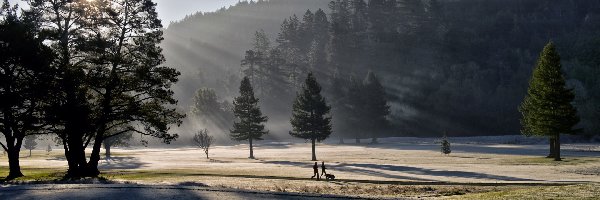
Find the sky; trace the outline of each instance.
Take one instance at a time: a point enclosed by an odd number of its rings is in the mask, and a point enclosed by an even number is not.
[[[195,13],[199,11],[204,12],[210,12],[215,11],[223,7],[228,7],[238,2],[240,0],[154,0],[155,3],[157,3],[157,9],[159,16],[162,20],[165,27],[168,26],[171,21],[176,21],[182,19],[187,15]],[[12,5],[16,2],[22,3],[22,0],[8,0]]]
[[[182,19],[187,15],[195,13],[199,11],[204,12],[210,12],[215,11],[223,7],[228,7],[238,2],[240,0],[154,0],[157,4],[157,9],[159,16],[163,21],[163,26],[168,26],[169,22],[178,20]]]

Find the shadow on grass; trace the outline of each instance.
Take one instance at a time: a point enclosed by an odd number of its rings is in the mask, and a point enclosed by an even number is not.
[[[174,187],[161,187],[155,188],[155,186],[137,185],[121,184],[123,185],[109,185],[79,186],[60,188],[53,188],[51,191],[46,188],[39,188],[30,185],[10,186],[11,187],[0,188],[0,199],[56,199],[67,200],[90,199],[214,199],[217,195],[198,190]],[[227,195],[229,196],[242,197],[233,192]],[[178,185],[181,186],[189,186],[187,185]]]
[[[355,173],[387,178],[401,179],[413,181],[436,181],[434,180],[414,177],[395,175],[383,172],[367,169],[351,168],[347,166],[333,165],[334,166],[329,165],[328,167],[330,171],[331,170]],[[297,166],[309,168],[313,165],[301,162],[283,161],[267,161],[261,160],[261,162],[269,164],[286,165]],[[310,170],[306,170],[308,175],[312,175]]]
[[[99,164],[98,168],[102,170],[119,169],[138,169],[146,165],[148,163],[144,163],[139,160],[139,158],[131,157],[111,157],[110,159],[106,160],[101,160]]]
[[[347,167],[355,167],[375,169],[389,171],[400,172],[417,175],[424,175],[440,177],[470,178],[471,179],[493,179],[499,181],[540,181],[533,179],[527,179],[514,177],[495,175],[488,174],[482,173],[461,171],[439,170],[421,168],[413,167],[392,165],[378,164],[353,164],[343,163],[337,166],[343,169],[347,169]]]
[[[454,182],[432,181],[398,181],[376,180],[343,179],[337,179],[334,181],[327,181],[322,179],[321,182],[329,182],[333,184],[348,183],[384,184],[401,185],[412,185],[421,186],[432,185],[455,186],[557,186],[579,184],[585,182],[564,182],[556,183],[534,182],[511,182],[513,183],[506,182],[502,183],[494,182],[483,183],[467,182]],[[158,172],[146,171],[144,172],[132,172],[128,174],[129,176],[150,177],[211,177],[234,178],[262,179],[267,180],[276,180],[299,181],[317,181],[316,179],[295,177],[275,176],[246,175],[236,174],[220,174],[198,173],[165,172]],[[104,174],[110,177],[110,174]]]
[[[533,179],[527,179],[514,177],[494,175],[482,173],[461,171],[438,170],[421,168],[404,166],[380,164],[362,164],[340,163],[340,164],[328,166],[330,171],[338,171],[363,174],[385,178],[403,179],[411,181],[438,181],[434,179],[429,179],[391,174],[388,172],[398,172],[416,175],[423,175],[439,177],[451,177],[477,179],[491,179],[499,181],[540,181]],[[310,168],[310,164],[302,162],[280,161],[261,161],[264,163],[282,165],[288,165],[300,167]],[[310,173],[310,170],[306,171]]]
[[[452,145],[452,154],[468,153],[483,154],[513,155],[524,156],[542,156],[548,154],[548,145],[514,145],[492,144],[469,144],[457,143]],[[421,143],[417,144],[411,143],[379,143],[381,144],[357,145],[348,145],[351,146],[363,146],[368,148],[398,150],[409,150],[440,152],[440,145],[431,143]],[[600,152],[590,151],[583,151],[567,149],[561,151],[564,156],[600,156]]]

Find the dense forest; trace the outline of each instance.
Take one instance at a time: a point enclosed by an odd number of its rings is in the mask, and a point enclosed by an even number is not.
[[[351,133],[351,130],[369,130],[360,124],[372,113],[361,111],[361,102],[369,97],[367,84],[375,80],[385,88],[385,100],[389,107],[385,129],[376,131],[387,135],[436,136],[446,132],[451,136],[519,134],[520,127],[518,107],[524,98],[538,54],[546,43],[553,40],[561,55],[569,87],[573,88],[576,95],[575,104],[582,120],[578,126],[588,135],[598,134],[600,117],[600,50],[600,2],[580,0],[560,1],[540,0],[370,0],[300,1],[290,0],[272,0],[253,2],[241,2],[234,6],[211,13],[198,13],[170,25],[165,31],[165,40],[162,44],[168,64],[184,72],[175,94],[180,98],[184,110],[194,110],[205,105],[194,104],[194,99],[209,99],[222,114],[210,117],[220,127],[230,127],[226,119],[230,116],[231,102],[242,76],[250,76],[266,114],[271,117],[269,127],[274,135],[290,130],[289,123],[292,100],[309,71],[314,73],[332,107],[334,135],[349,138],[370,138],[373,133]],[[379,114],[387,114],[382,106]]]

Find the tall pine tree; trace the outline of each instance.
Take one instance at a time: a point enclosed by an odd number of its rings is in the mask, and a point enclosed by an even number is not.
[[[291,122],[294,131],[290,131],[290,135],[311,141],[312,145],[312,161],[317,161],[316,157],[315,144],[324,140],[332,133],[331,117],[329,113],[331,108],[327,104],[325,99],[321,94],[321,87],[311,72],[309,73],[301,92],[297,97],[293,105],[293,111]]]
[[[364,105],[363,106],[365,112],[362,117],[365,131],[371,132],[372,143],[377,143],[377,137],[381,135],[381,131],[385,130],[388,126],[388,121],[386,117],[390,114],[390,108],[387,103],[385,90],[376,76],[372,71],[369,71],[366,78],[363,82],[363,87],[362,96]]]
[[[523,134],[529,136],[544,136],[550,138],[550,151],[555,161],[560,161],[560,134],[573,134],[579,131],[572,128],[580,121],[575,108],[572,104],[575,96],[572,90],[567,88],[560,61],[560,57],[554,44],[551,42],[546,45],[541,54],[533,73],[533,77],[530,81],[528,92],[520,108],[522,115],[521,121]]]
[[[348,85],[348,90],[344,100],[343,101],[345,111],[345,116],[346,118],[344,124],[346,128],[348,134],[354,138],[357,144],[361,142],[360,140],[365,138],[364,132],[367,130],[363,129],[366,127],[363,122],[365,110],[364,103],[363,92],[364,90],[362,82],[355,77],[351,75]]]
[[[263,116],[259,106],[258,105],[259,99],[255,97],[252,86],[248,77],[246,77],[241,81],[240,92],[240,96],[235,98],[233,103],[234,105],[234,115],[236,116],[236,120],[231,131],[230,136],[233,140],[240,141],[249,141],[250,153],[249,159],[254,159],[253,148],[253,140],[262,140],[262,136],[269,133],[265,130],[265,126],[263,123],[267,122],[268,118]]]

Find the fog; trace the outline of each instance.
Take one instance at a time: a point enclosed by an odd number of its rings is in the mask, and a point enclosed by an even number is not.
[[[429,1],[411,0],[397,1],[394,6],[378,7],[366,3],[362,10],[351,2],[347,8],[348,32],[337,32],[331,26],[325,33],[328,38],[316,55],[323,55],[323,62],[311,65],[310,43],[319,39],[322,34],[298,37],[308,37],[285,43],[281,42],[282,22],[296,15],[301,27],[305,13],[309,8],[313,14],[320,8],[325,11],[329,23],[346,19],[340,17],[344,10],[331,10],[327,0],[273,0],[249,3],[242,2],[234,6],[214,12],[195,13],[169,25],[165,30],[165,39],[162,44],[168,65],[176,68],[182,73],[178,84],[174,88],[180,110],[189,114],[182,127],[173,129],[182,135],[182,143],[199,129],[206,128],[222,143],[228,143],[227,129],[217,127],[190,112],[196,90],[209,87],[215,91],[220,101],[231,101],[238,93],[239,81],[243,75],[241,63],[247,50],[252,50],[256,31],[263,30],[270,40],[270,48],[285,51],[295,48],[300,52],[297,57],[286,54],[286,63],[299,67],[280,66],[286,73],[282,80],[267,80],[287,94],[276,98],[259,95],[261,108],[269,118],[267,128],[271,133],[265,138],[275,140],[289,140],[291,103],[298,87],[290,86],[301,82],[309,70],[315,72],[326,96],[335,105],[335,90],[347,91],[349,83],[363,80],[368,71],[373,71],[386,89],[390,114],[387,118],[391,126],[381,132],[386,136],[399,136],[438,137],[445,133],[456,136],[519,134],[520,126],[518,108],[525,94],[529,78],[539,51],[548,40],[555,41],[564,53],[563,59],[567,64],[566,76],[570,83],[577,85],[578,107],[582,108],[597,105],[598,98],[590,95],[598,81],[587,81],[594,73],[584,73],[598,63],[588,59],[587,54],[569,50],[589,47],[584,43],[593,39],[598,31],[597,20],[599,4],[590,2],[554,3],[547,8],[540,1],[491,1],[483,5],[474,0],[448,1]],[[584,127],[588,135],[597,133],[598,128],[594,122],[599,116],[580,108],[583,117],[580,127]],[[334,134],[330,140],[337,140],[339,136],[346,138],[369,138],[370,134],[347,133],[343,124],[334,124]],[[346,121],[349,117],[333,109],[334,121]],[[331,88],[335,77],[345,82],[341,88]],[[576,37],[568,36],[579,32]],[[574,8],[566,11],[562,8]]]

